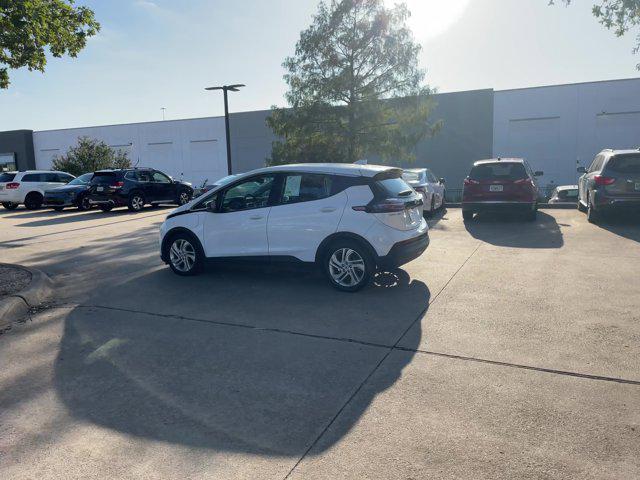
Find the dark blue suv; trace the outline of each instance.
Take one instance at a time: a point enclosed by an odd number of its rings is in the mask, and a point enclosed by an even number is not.
[[[145,205],[172,204],[183,205],[189,202],[194,194],[191,184],[173,179],[169,176],[157,170],[145,168],[133,168],[131,169],[103,170],[94,172],[89,191],[89,199],[91,203],[97,205],[102,210],[106,212],[116,207],[126,206],[132,211],[141,211]]]

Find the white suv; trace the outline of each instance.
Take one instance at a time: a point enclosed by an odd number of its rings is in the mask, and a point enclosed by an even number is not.
[[[161,226],[160,233],[161,258],[179,275],[192,275],[200,272],[207,259],[234,259],[252,257],[290,259],[303,262],[314,262],[320,265],[333,286],[343,291],[357,291],[366,285],[378,267],[391,268],[399,266],[421,255],[429,244],[428,227],[422,215],[422,198],[402,178],[400,169],[382,166],[335,164],[302,164],[264,168],[240,175],[231,182],[220,186],[172,212]]]
[[[42,205],[45,191],[68,183],[76,177],[67,173],[54,171],[24,171],[22,172],[6,172],[0,173],[0,201],[4,208],[11,210],[16,209],[20,204],[24,204],[26,208],[31,210],[40,208]]]

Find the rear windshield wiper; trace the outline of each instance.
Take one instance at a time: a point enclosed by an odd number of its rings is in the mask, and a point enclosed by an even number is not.
[[[400,197],[408,196],[412,194],[413,192],[413,190],[405,190],[398,193],[399,198]]]

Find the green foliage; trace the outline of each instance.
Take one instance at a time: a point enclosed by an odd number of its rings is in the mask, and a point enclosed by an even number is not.
[[[73,175],[77,176],[103,169],[117,168],[129,168],[131,164],[126,152],[117,149],[113,149],[104,142],[87,137],[79,137],[77,145],[70,148],[65,155],[57,156],[53,159],[52,166],[53,170],[68,172]]]
[[[9,82],[8,68],[15,69],[23,67],[44,72],[47,61],[45,47],[53,57],[60,57],[66,54],[74,58],[85,47],[87,38],[96,34],[101,26],[95,21],[93,11],[85,7],[74,7],[74,0],[0,0],[0,88],[8,88]]]
[[[616,36],[620,37],[624,35],[632,28],[640,25],[640,0],[600,0],[599,4],[594,4],[592,7],[593,14],[603,26],[610,30],[613,30]],[[636,45],[633,50],[633,54],[637,54],[640,50],[640,33],[636,37]],[[573,0],[560,0],[566,5],[570,5]],[[640,71],[640,64],[636,64],[636,68]],[[550,0],[551,5],[555,4],[554,0]]]
[[[418,66],[419,45],[415,43],[406,22],[409,12],[403,3],[387,9],[382,0],[332,0],[329,4],[322,0],[310,26],[301,33],[294,56],[287,58],[283,64],[288,73],[284,77],[289,87],[286,98],[291,108],[273,108],[267,123],[282,140],[274,142],[269,164],[283,164],[295,162],[353,162],[371,154],[387,159],[412,158],[414,147],[419,140],[435,132],[439,124],[431,125],[427,119],[433,106],[429,88],[423,85],[424,73]]]

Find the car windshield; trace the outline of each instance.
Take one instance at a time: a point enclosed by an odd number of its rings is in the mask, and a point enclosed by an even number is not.
[[[0,182],[9,182],[13,181],[16,175],[15,173],[0,173]]]
[[[640,174],[640,154],[628,154],[626,155],[618,155],[614,157],[608,162],[607,169],[618,173],[627,174]]]
[[[522,163],[499,163],[494,163],[482,164],[474,166],[471,170],[469,177],[470,179],[479,181],[488,180],[517,180],[526,178],[526,172]]]
[[[214,186],[220,186],[225,185],[228,183],[229,183],[236,178],[237,178],[237,175],[228,175],[230,176],[226,176],[220,179],[214,183]]]
[[[74,179],[67,184],[70,185],[86,185],[90,183],[92,176],[93,178],[93,173],[88,173],[80,176]]]

